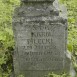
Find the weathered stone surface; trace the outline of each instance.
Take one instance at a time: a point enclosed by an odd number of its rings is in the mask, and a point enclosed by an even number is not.
[[[46,2],[51,1],[52,2],[56,0],[20,0],[23,2],[31,2],[38,1],[36,2],[43,1],[48,1]]]
[[[16,45],[15,43],[14,60],[14,68],[16,77],[18,76],[16,75],[22,74],[26,77],[44,77],[42,76],[46,75],[51,72],[57,73],[62,74],[60,73],[66,72],[68,73],[70,69],[70,61],[67,57],[66,55],[67,47],[67,23],[66,19],[61,18],[59,15],[59,10],[55,10],[56,8],[50,3],[45,2],[43,3],[27,3],[18,8],[16,8],[15,13],[13,17],[13,28],[15,40]]]

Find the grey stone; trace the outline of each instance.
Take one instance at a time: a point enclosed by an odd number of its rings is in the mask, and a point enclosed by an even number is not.
[[[60,16],[61,17],[64,19],[67,19],[67,9],[65,5],[61,5],[60,8],[61,11]]]
[[[42,1],[40,2],[44,1],[48,1],[46,2],[51,1],[52,1],[52,2],[56,0],[20,0],[23,2],[31,2],[38,1],[36,2]]]
[[[59,11],[60,9],[59,3],[58,0],[55,0],[53,3],[53,7],[54,5],[55,9]]]
[[[35,3],[29,2],[31,3],[26,3],[26,4],[19,7],[15,9],[15,12],[13,18],[13,29],[14,33],[15,43],[14,59],[14,67],[15,75],[16,77],[21,74],[25,76],[26,77],[42,77],[47,74],[53,72],[59,74],[63,73],[64,72],[69,73],[70,69],[70,60],[67,56],[66,54],[67,50],[67,20],[66,20],[59,16],[59,10],[56,10],[55,12],[56,7],[53,6],[52,2],[50,3],[45,0],[47,2],[38,3],[40,2]]]

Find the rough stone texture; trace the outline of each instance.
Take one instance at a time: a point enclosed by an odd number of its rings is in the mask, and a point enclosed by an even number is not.
[[[15,12],[13,18],[13,28],[15,40],[15,44],[14,59],[14,67],[15,75],[16,77],[20,74],[22,74],[26,77],[44,77],[42,76],[46,75],[51,72],[58,73],[60,74],[64,72],[68,73],[70,69],[70,61],[68,57],[66,56],[67,48],[67,20],[59,16],[59,10],[58,10],[54,7],[52,3],[42,2],[43,3],[36,2],[38,3],[33,3],[29,2],[31,3],[25,3],[25,5],[23,5],[15,9]],[[47,0],[43,0],[45,1]]]
[[[51,1],[52,2],[56,0],[20,0],[23,2],[34,2],[37,1],[35,2],[43,1],[47,1],[45,2]]]

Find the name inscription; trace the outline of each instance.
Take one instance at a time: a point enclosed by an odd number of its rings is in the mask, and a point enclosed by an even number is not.
[[[25,67],[21,69],[24,70],[22,69],[28,70],[55,70],[60,68],[60,67],[58,68],[58,65],[61,64],[62,69],[63,67],[63,62],[64,56],[62,56],[60,55],[65,53],[62,53],[62,47],[64,46],[63,42],[65,41],[61,41],[61,39],[65,39],[64,36],[64,26],[60,23],[52,23],[43,21],[41,22],[42,21],[38,22],[32,22],[28,21],[30,22],[24,22],[22,25],[22,27],[20,23],[19,24],[17,23],[19,26],[15,26],[15,29],[17,33],[18,33],[16,37],[17,37],[18,41],[17,43],[18,45],[18,49],[19,55],[21,58],[22,64],[20,61],[20,65],[26,65],[22,67]],[[47,64],[44,64],[45,63]]]

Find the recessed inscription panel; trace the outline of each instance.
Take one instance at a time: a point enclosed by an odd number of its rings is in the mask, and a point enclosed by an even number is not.
[[[25,22],[21,25],[19,25],[20,27],[19,29],[18,26],[15,26],[15,28],[18,34],[17,33],[18,47],[18,51],[19,55],[20,59],[19,57],[20,61],[19,59],[20,66],[24,66],[20,69],[23,70],[61,70],[63,69],[64,53],[66,51],[62,51],[65,49],[65,43],[64,45],[65,39],[65,28],[63,24],[59,23],[46,22],[42,21],[44,22],[41,21],[37,22],[36,21],[34,22],[30,21],[26,23]]]

